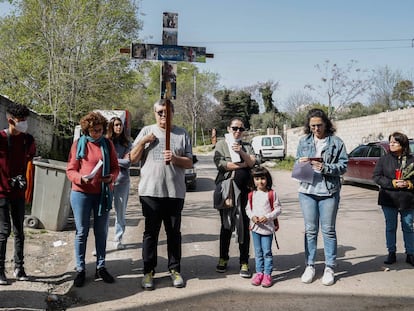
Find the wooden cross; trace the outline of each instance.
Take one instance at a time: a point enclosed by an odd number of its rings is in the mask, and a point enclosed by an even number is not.
[[[120,53],[130,53],[131,58],[137,59],[158,61],[162,61],[161,80],[161,99],[165,99],[166,111],[166,150],[170,149],[171,114],[171,99],[176,99],[176,85],[177,67],[176,62],[201,62],[205,63],[206,58],[213,58],[215,54],[206,53],[206,47],[181,46],[177,45],[178,26],[178,13],[163,12],[163,24],[162,45],[156,44],[132,43],[130,48],[121,48]]]

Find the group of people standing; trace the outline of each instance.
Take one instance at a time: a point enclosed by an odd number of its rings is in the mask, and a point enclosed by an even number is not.
[[[114,206],[116,214],[114,244],[115,248],[121,250],[126,246],[121,242],[126,228],[125,217],[130,185],[129,166],[140,160],[141,170],[139,185],[139,197],[145,222],[142,252],[144,274],[141,285],[144,290],[154,290],[154,277],[157,264],[157,249],[160,229],[163,222],[167,237],[168,268],[173,286],[179,288],[184,287],[185,283],[181,275],[181,218],[186,190],[184,169],[193,167],[191,140],[186,130],[175,125],[167,126],[167,115],[174,116],[174,104],[159,100],[153,106],[156,123],[143,128],[132,144],[128,139],[121,119],[116,117],[108,121],[100,112],[90,112],[80,120],[83,135],[72,144],[67,165],[67,175],[72,184],[70,199],[76,226],[75,245],[76,268],[75,287],[84,286],[86,279],[86,248],[92,213],[95,241],[96,263],[95,277],[112,284],[116,279],[107,271],[105,265],[110,209]],[[245,129],[243,120],[237,116],[229,122],[225,139],[217,142],[214,152],[214,162],[218,171],[215,183],[219,184],[231,177],[237,191],[236,203],[233,209],[219,209],[221,223],[217,272],[226,273],[229,260],[229,250],[232,233],[236,231],[240,254],[239,259],[240,277],[251,278],[253,274],[249,266],[250,236],[253,240],[255,256],[255,274],[251,281],[254,286],[272,287],[273,256],[272,251],[273,232],[278,229],[276,221],[282,210],[280,200],[274,189],[270,171],[258,165],[251,145],[241,140]],[[304,128],[305,136],[301,138],[297,149],[296,162],[308,165],[312,171],[312,178],[300,181],[298,197],[304,220],[305,269],[301,277],[302,283],[312,283],[316,274],[315,266],[319,228],[321,228],[324,245],[325,266],[321,283],[328,286],[335,283],[335,272],[337,251],[336,219],[339,206],[341,185],[340,177],[347,169],[348,156],[343,141],[335,135],[335,128],[325,113],[319,109],[312,109],[308,113]],[[34,138],[26,133],[29,110],[24,106],[16,104],[9,107],[6,114],[9,127],[0,133],[0,285],[8,284],[5,269],[6,242],[13,228],[15,242],[14,273],[17,280],[27,280],[23,258],[24,237],[23,224],[25,209],[24,195],[25,185],[20,182],[28,163],[36,153]],[[410,153],[407,135],[398,132],[389,135],[390,152],[379,160],[375,169],[373,179],[380,186],[378,203],[382,208],[385,217],[387,256],[385,264],[396,263],[396,234],[398,215],[400,213],[406,254],[406,262],[414,266],[414,173],[410,174],[410,168],[414,172],[414,158]],[[396,170],[401,170],[402,174],[395,176]]]
[[[251,169],[255,164],[254,155],[250,145],[241,141],[241,133],[245,130],[242,119],[236,117],[231,120],[227,129],[233,140],[231,145],[224,140],[218,142],[215,149],[214,161],[218,170],[216,184],[220,184],[224,179],[233,178],[240,192],[240,204],[242,208],[231,212],[225,209],[219,210],[221,218],[220,243],[220,258],[215,270],[220,273],[226,272],[229,259],[229,246],[232,230],[237,231],[240,254],[239,260],[240,268],[240,276],[247,278],[252,276],[248,265],[249,251],[249,229],[252,233],[255,255],[256,273],[251,282],[255,286],[269,287],[272,285],[271,272],[273,267],[271,250],[273,223],[282,210],[277,195],[271,200],[272,195],[265,195],[272,190],[272,178],[266,169],[258,167]],[[304,237],[305,269],[301,277],[302,282],[308,284],[313,282],[316,274],[315,267],[319,229],[321,230],[324,246],[324,261],[325,265],[321,281],[323,285],[329,286],[335,284],[335,272],[337,252],[336,220],[340,201],[341,177],[347,170],[348,157],[344,142],[335,133],[336,129],[324,111],[320,109],[312,109],[308,112],[304,127],[304,135],[299,142],[296,155],[296,163],[303,167],[307,166],[311,171],[311,175],[299,181],[298,198],[304,221],[305,231]],[[400,214],[407,263],[414,266],[414,163],[414,157],[410,152],[408,136],[394,131],[389,137],[390,152],[380,158],[374,171],[373,180],[380,186],[378,202],[384,212],[386,227],[386,245],[389,252],[384,264],[392,264],[396,262],[396,233],[398,221],[398,214]],[[232,151],[239,154],[240,158],[234,161],[231,156]],[[396,169],[404,173],[400,176],[395,175]],[[247,200],[251,195],[254,200]]]

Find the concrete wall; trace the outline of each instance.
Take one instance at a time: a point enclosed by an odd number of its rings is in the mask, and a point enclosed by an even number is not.
[[[37,155],[47,156],[50,152],[52,148],[53,142],[53,123],[43,118],[34,112],[30,112],[30,115],[28,119],[28,132],[34,136],[36,144],[37,150]],[[10,100],[0,95],[0,131],[8,127],[6,116],[6,112],[7,106]]]
[[[333,122],[337,130],[335,134],[343,140],[347,149],[348,153],[358,145],[369,142],[379,140],[388,140],[388,135],[395,131],[399,131],[405,134],[410,138],[414,138],[414,108],[409,108],[388,112],[384,112],[379,114]],[[295,156],[298,143],[300,138],[304,135],[302,126],[299,128],[295,128],[287,129],[285,133],[287,149],[286,155]]]

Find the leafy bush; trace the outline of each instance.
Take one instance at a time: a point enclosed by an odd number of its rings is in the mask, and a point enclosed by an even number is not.
[[[294,165],[295,159],[293,156],[288,156],[283,160],[278,162],[277,168],[279,169],[290,170],[290,171],[292,170]]]

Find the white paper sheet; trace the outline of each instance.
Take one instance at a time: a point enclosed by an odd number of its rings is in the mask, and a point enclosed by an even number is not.
[[[92,179],[96,174],[99,169],[103,164],[103,161],[101,160],[99,160],[95,167],[93,169],[90,173],[90,174],[82,176],[85,178],[88,179]]]
[[[241,158],[239,154],[232,150],[232,145],[238,141],[235,140],[233,135],[229,133],[228,133],[226,134],[225,135],[225,140],[227,143],[229,148],[231,159],[233,163],[236,163],[241,161]]]

